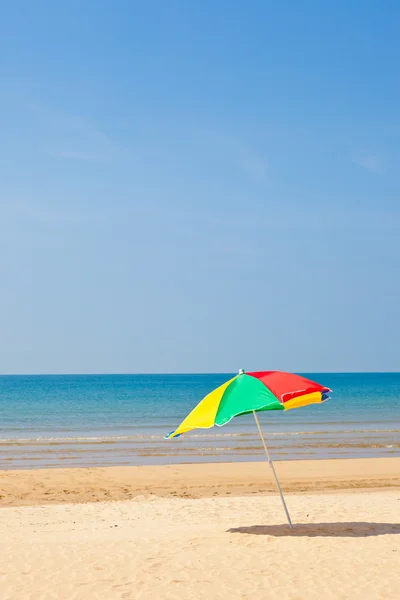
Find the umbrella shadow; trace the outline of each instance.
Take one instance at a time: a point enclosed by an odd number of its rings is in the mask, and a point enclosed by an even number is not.
[[[276,537],[368,537],[395,534],[400,534],[400,524],[386,523],[362,522],[338,522],[334,523],[323,523],[295,524],[292,530],[287,524],[277,525],[269,525],[265,526],[257,525],[227,529],[227,533],[237,534],[262,535]]]

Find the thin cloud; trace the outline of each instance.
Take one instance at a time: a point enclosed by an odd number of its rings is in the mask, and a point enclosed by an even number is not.
[[[374,174],[383,175],[385,172],[383,161],[381,157],[377,155],[365,155],[363,156],[358,156],[353,158],[352,162],[358,166]]]
[[[36,117],[40,124],[41,148],[51,156],[61,159],[91,162],[105,162],[111,160],[115,154],[116,148],[108,136],[96,126],[87,119],[81,116],[70,115],[34,106],[30,108],[35,112]]]
[[[220,134],[209,130],[202,128],[201,133],[202,135],[206,134],[209,143],[222,154],[223,159],[228,161],[247,175],[249,179],[255,182],[260,182],[265,180],[268,170],[268,164],[265,158],[234,136]]]
[[[271,232],[304,231],[317,232],[333,230],[334,231],[350,229],[356,220],[364,230],[380,228],[389,230],[398,229],[400,222],[400,211],[382,207],[373,209],[365,207],[361,212],[354,206],[340,210],[325,207],[317,208],[310,213],[293,206],[286,205],[281,207],[269,207],[267,212],[257,211],[256,216],[252,212],[248,213],[232,214],[205,213],[194,211],[181,215],[183,228],[188,222],[192,231],[195,225],[201,224],[201,233],[206,229],[220,236],[222,231],[228,231],[231,236],[246,234],[249,238],[259,236],[263,232]]]
[[[104,162],[110,159],[109,157],[103,154],[96,152],[72,151],[67,151],[59,150],[52,148],[45,148],[45,150],[48,154],[57,158],[94,162]]]
[[[267,164],[263,161],[254,156],[249,155],[243,158],[239,163],[241,167],[249,176],[253,180],[258,181],[262,181],[266,178],[267,172]]]
[[[59,224],[62,226],[69,225],[85,225],[91,223],[102,224],[100,223],[109,224],[110,220],[114,214],[97,212],[92,210],[88,210],[77,208],[69,208],[65,205],[55,205],[48,203],[44,203],[21,201],[16,200],[6,206],[2,207],[2,211],[8,223],[17,224],[25,223],[32,224],[54,225]]]

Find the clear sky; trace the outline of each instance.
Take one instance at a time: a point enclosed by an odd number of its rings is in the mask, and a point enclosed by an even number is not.
[[[240,368],[306,371],[400,370],[400,6],[398,1],[172,0],[2,0],[0,10],[0,373],[235,371]]]

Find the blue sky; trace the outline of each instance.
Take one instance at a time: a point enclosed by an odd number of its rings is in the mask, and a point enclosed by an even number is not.
[[[0,8],[0,258],[0,373],[235,371],[240,368],[306,371],[400,370],[400,82],[400,7],[398,2],[238,1],[128,0],[3,1]]]

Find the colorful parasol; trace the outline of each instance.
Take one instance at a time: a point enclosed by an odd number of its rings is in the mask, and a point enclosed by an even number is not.
[[[277,476],[264,439],[256,413],[261,411],[280,410],[286,411],[294,408],[321,403],[329,398],[329,389],[298,375],[276,371],[251,372],[246,373],[242,370],[237,375],[210,393],[193,409],[176,430],[167,435],[166,439],[171,439],[196,428],[209,428],[215,425],[223,426],[236,416],[253,413],[263,444],[270,465],[277,485],[290,527],[293,527],[283,496]]]

